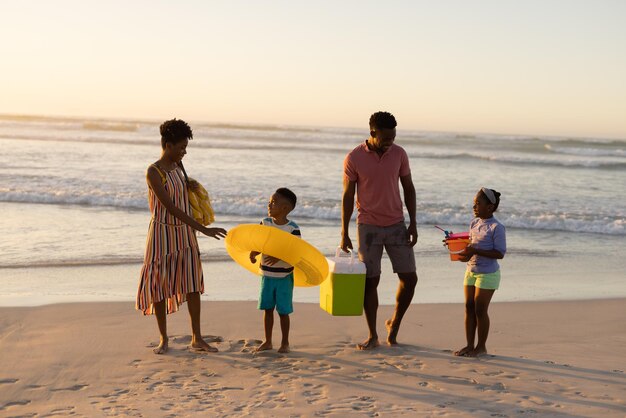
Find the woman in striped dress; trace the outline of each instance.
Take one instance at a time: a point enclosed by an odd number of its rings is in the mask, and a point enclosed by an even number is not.
[[[168,349],[168,341],[166,315],[177,311],[181,303],[187,302],[192,326],[192,339],[190,347],[195,350],[217,352],[216,348],[211,346],[202,339],[200,327],[200,294],[204,292],[203,273],[195,230],[218,240],[226,235],[226,230],[219,228],[206,228],[192,218],[187,189],[187,183],[180,164],[185,154],[189,140],[193,138],[191,128],[182,120],[173,119],[165,122],[160,126],[162,153],[161,158],[148,168],[146,177],[148,185],[149,204],[152,216],[148,233],[146,250],[135,307],[146,315],[155,314],[160,334],[160,344],[153,350],[157,354],[164,354]]]

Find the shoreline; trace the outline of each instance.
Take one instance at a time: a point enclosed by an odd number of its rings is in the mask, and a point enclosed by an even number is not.
[[[100,265],[91,266],[41,267],[14,269],[0,269],[3,286],[0,290],[0,306],[36,306],[59,303],[134,301],[141,263],[104,266]],[[623,285],[623,273],[621,265],[599,265],[592,271],[590,265],[572,265],[567,259],[533,258],[533,271],[528,271],[529,257],[511,257],[503,267],[503,277],[501,287],[494,296],[493,303],[506,302],[588,300],[626,298],[626,289]],[[464,303],[462,282],[465,266],[460,263],[453,263],[441,257],[418,257],[417,261],[419,278],[413,303]],[[203,264],[205,276],[205,292],[202,301],[254,301],[258,299],[259,279],[231,261],[211,261]],[[383,271],[379,289],[379,298],[381,305],[394,305],[398,281],[387,258],[383,258]],[[294,302],[317,303],[319,299],[319,287],[301,288],[294,289]],[[601,275],[601,280],[586,280],[589,275]]]
[[[70,303],[31,307],[0,307],[0,413],[12,416],[36,414],[102,416],[208,416],[413,416],[417,415],[464,416],[623,416],[626,412],[626,375],[622,355],[626,350],[626,298],[589,301],[519,302],[495,302],[490,306],[491,330],[488,345],[490,355],[476,359],[455,357],[450,353],[464,343],[462,303],[415,304],[407,311],[398,339],[401,345],[361,353],[354,348],[366,335],[365,317],[332,317],[314,304],[295,303],[290,336],[292,352],[284,356],[273,351],[255,354],[253,350],[263,336],[262,315],[254,302],[202,302],[203,335],[221,350],[216,354],[200,354],[189,351],[190,334],[186,308],[168,317],[170,352],[162,357],[151,353],[158,338],[155,318],[144,318],[130,302]],[[384,339],[384,320],[392,314],[393,306],[380,306],[378,318],[379,338]],[[274,339],[281,337],[277,322],[274,328]]]

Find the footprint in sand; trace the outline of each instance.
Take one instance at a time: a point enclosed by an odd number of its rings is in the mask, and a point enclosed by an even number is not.
[[[316,404],[323,401],[327,399],[327,397],[324,393],[325,386],[320,384],[320,385],[305,384],[305,387],[309,388],[301,393],[305,397],[308,404]]]
[[[69,387],[61,388],[51,389],[52,392],[67,391],[79,391],[89,386],[88,384],[77,384]]]
[[[369,373],[371,372],[367,369],[359,369],[355,377],[359,380],[366,380],[371,379],[374,377],[374,373]]]
[[[256,348],[252,348],[252,353],[254,357],[263,358],[282,358],[286,356],[273,350],[257,351],[256,352]],[[241,351],[244,352],[244,350]]]
[[[121,395],[127,394],[131,391],[127,389],[116,389],[112,392],[101,395],[97,395],[89,396],[89,398],[98,398],[107,399],[112,398],[111,402],[116,402],[116,399]],[[100,403],[101,402],[93,401],[92,404],[96,403]]]
[[[480,391],[494,391],[500,393],[508,393],[508,390],[506,386],[502,383],[496,383],[492,385],[478,384],[476,388],[476,389]]]
[[[257,347],[262,344],[262,341],[257,339],[242,339],[237,341],[230,346],[234,349],[232,350],[237,350],[244,353],[255,352]]]
[[[74,413],[75,407],[73,406],[66,406],[68,407],[54,409],[49,413],[45,415],[42,415],[42,417],[51,417],[61,415],[75,415],[75,411]]]
[[[147,391],[154,391],[164,384],[164,383],[160,381],[156,381],[156,382],[149,384],[146,388]],[[109,394],[108,396],[110,396]]]
[[[500,370],[496,371],[490,371],[482,373],[484,376],[488,376],[489,377],[502,375],[504,372]]]
[[[478,384],[478,383],[475,379],[471,379],[462,377],[444,375],[440,377],[449,381],[449,383],[459,384],[472,385]]]
[[[389,367],[392,367],[400,371],[404,371],[409,369],[411,367],[407,364],[402,362],[390,362],[386,361],[382,363]]]
[[[330,356],[334,356],[338,354],[347,350],[353,351],[354,343],[350,341],[340,341],[332,345],[332,348],[326,351],[326,354]]]
[[[192,340],[192,339],[191,335],[185,335],[183,336],[176,336],[170,337],[170,340],[174,342],[175,343],[186,344],[190,344]],[[208,343],[216,343],[223,342],[223,338],[220,336],[207,335],[203,335],[202,338]]]
[[[523,399],[527,400],[535,405],[542,406],[550,406],[554,405],[554,403],[540,398],[538,397],[530,396],[526,395],[528,396],[522,396]]]
[[[16,406],[23,406],[28,404],[32,402],[29,400],[18,400],[20,401],[15,401],[9,402],[6,404],[0,407],[0,411]]]
[[[7,378],[3,379],[0,379],[0,384],[11,384],[15,383],[19,381],[19,379],[15,378]]]

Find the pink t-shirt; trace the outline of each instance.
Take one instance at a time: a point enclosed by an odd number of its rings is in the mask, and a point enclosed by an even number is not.
[[[410,174],[409,160],[405,150],[401,147],[394,144],[381,156],[368,148],[366,141],[352,150],[346,157],[344,161],[344,175],[351,181],[356,182],[356,188],[357,194],[356,203],[358,211],[357,223],[386,227],[404,221],[404,216],[399,187],[399,178]]]

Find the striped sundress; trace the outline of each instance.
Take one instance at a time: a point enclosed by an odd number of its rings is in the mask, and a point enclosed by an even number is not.
[[[192,228],[181,221],[167,211],[165,207],[158,199],[152,189],[148,185],[148,193],[149,205],[152,216],[149,227],[145,254],[136,301],[136,309],[141,310],[144,315],[154,314],[154,303],[167,299],[167,314],[176,312],[181,304],[185,302],[187,293],[204,292],[203,274],[199,249],[195,232]],[[170,172],[165,172],[157,167],[164,174],[166,179],[164,187],[176,206],[191,216],[191,212],[188,197],[185,180],[182,170],[178,167]]]

